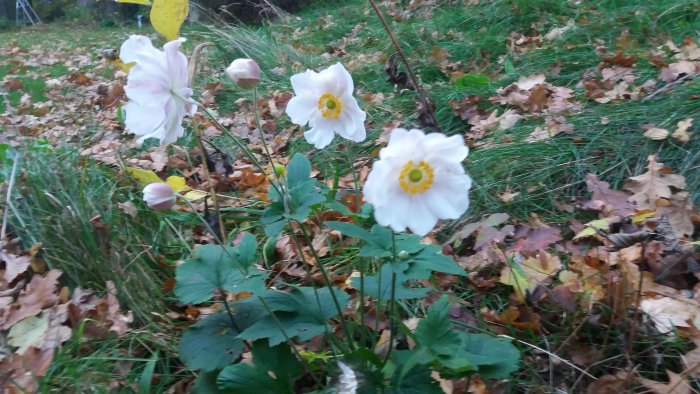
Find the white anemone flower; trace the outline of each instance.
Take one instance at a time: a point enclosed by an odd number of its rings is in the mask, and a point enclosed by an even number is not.
[[[424,134],[420,129],[407,130],[398,128],[392,131],[387,147],[383,148],[368,177],[363,190],[365,201],[373,205],[375,218],[379,224],[390,227],[395,231],[405,231],[408,227],[413,233],[423,236],[432,230],[439,219],[457,219],[466,211],[469,205],[468,192],[471,186],[471,178],[465,173],[462,162],[469,153],[461,136],[447,136],[441,133]]]
[[[157,211],[166,210],[172,208],[175,204],[177,199],[177,195],[171,186],[163,182],[159,182],[155,183],[151,183],[145,186],[143,190],[143,199],[150,208]]]
[[[366,137],[365,121],[366,113],[360,109],[356,100],[353,96],[354,85],[351,75],[339,62],[319,72],[310,70],[291,76],[291,82],[295,95],[289,102],[286,108],[286,112],[293,123],[303,126],[309,123],[310,129],[304,133],[305,139],[319,150],[330,144],[336,133],[346,139],[358,142],[364,141]]]
[[[149,138],[158,138],[162,146],[175,142],[184,132],[182,125],[183,118],[187,115],[193,116],[197,107],[190,101],[193,92],[188,85],[188,61],[184,54],[179,51],[183,38],[166,43],[163,50],[156,49],[148,37],[133,34],[120,48],[120,58],[125,63],[136,63],[129,72],[125,91],[129,101],[124,108],[126,113],[126,126],[129,131],[140,137],[137,142],[141,143]]]

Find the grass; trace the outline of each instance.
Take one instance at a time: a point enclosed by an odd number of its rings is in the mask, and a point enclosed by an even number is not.
[[[687,36],[695,36],[700,20],[696,1],[584,1],[577,3],[531,0],[515,2],[498,0],[474,6],[454,4],[390,19],[390,26],[436,105],[436,114],[444,131],[451,134],[465,133],[469,127],[454,115],[449,102],[475,92],[454,85],[433,56],[434,48],[447,50],[452,61],[484,63],[483,67],[467,67],[464,71],[487,74],[492,84],[480,92],[488,97],[523,76],[546,72],[558,64],[562,71],[547,81],[574,89],[583,109],[566,117],[575,127],[576,133],[534,143],[521,141],[544,120],[533,116],[507,131],[496,131],[486,137],[489,147],[473,149],[465,165],[475,183],[466,222],[493,212],[505,212],[522,221],[534,213],[547,222],[565,223],[572,215],[557,208],[557,204],[585,194],[585,175],[593,172],[619,189],[627,177],[644,172],[647,157],[653,154],[685,178],[694,203],[700,203],[700,141],[695,134],[687,144],[651,141],[642,136],[644,125],[652,123],[672,130],[677,122],[690,116],[700,123],[697,101],[700,83],[687,83],[648,101],[628,101],[600,104],[585,97],[577,85],[586,72],[596,68],[602,57],[594,51],[599,41],[613,52],[624,30],[638,43],[622,50],[639,58],[635,71],[639,83],[659,73],[648,61],[648,51],[669,39],[677,43]],[[62,270],[69,286],[101,288],[107,280],[117,280],[122,304],[133,311],[146,328],[124,338],[86,345],[71,340],[58,355],[46,381],[46,389],[69,388],[78,380],[86,391],[105,386],[118,377],[112,372],[115,362],[136,362],[124,381],[137,381],[156,350],[162,357],[156,369],[164,378],[150,390],[162,393],[178,376],[173,341],[156,334],[165,328],[153,325],[153,312],[164,312],[166,294],[163,283],[172,276],[172,262],[188,253],[178,236],[195,221],[182,215],[166,216],[178,231],[172,231],[161,218],[143,207],[136,187],[114,171],[86,162],[70,149],[32,150],[21,165],[25,175],[18,187],[21,196],[12,203],[15,230],[27,245],[43,242],[45,261]],[[207,69],[220,72],[230,60],[242,56],[257,59],[265,73],[261,91],[291,91],[288,75],[310,68],[319,68],[338,61],[348,64],[365,56],[352,70],[357,90],[384,94],[388,99],[376,105],[359,98],[361,107],[368,112],[368,142],[377,137],[386,123],[399,119],[404,127],[417,127],[414,92],[398,91],[386,79],[384,63],[394,50],[381,25],[365,0],[342,1],[318,1],[296,15],[255,26],[188,27],[186,52],[200,41],[214,41],[218,50],[208,52]],[[90,52],[104,46],[118,46],[127,33],[117,29],[69,29],[59,25],[32,29],[33,34],[0,33],[0,39],[29,49],[61,34],[80,44],[70,50]],[[635,363],[645,377],[664,380],[664,369],[680,370],[680,356],[688,346],[682,341],[641,331],[635,344]],[[597,376],[625,367],[627,360],[619,356],[626,345],[625,325],[600,330],[584,327],[578,334],[576,342],[601,353],[600,359],[613,358],[587,371]],[[521,349],[540,363],[526,364],[508,388],[512,391],[546,391],[572,381],[573,374],[558,374],[538,368],[553,361],[522,342]],[[509,335],[553,352],[587,316],[583,310],[550,324],[543,336],[510,327]],[[576,26],[554,42],[524,53],[512,53],[507,46],[509,33],[542,34],[576,20]],[[336,166],[347,172],[337,138],[334,147],[317,153],[297,133],[287,152],[308,152],[319,169],[328,174]],[[61,63],[43,70],[40,79],[28,76],[35,68],[19,72],[26,90],[36,102],[44,100],[44,79],[68,72]],[[218,112],[223,117],[238,110],[237,100],[249,96],[224,80],[225,92],[217,96]],[[475,310],[485,306],[500,312],[507,306],[510,292],[503,287],[478,299]],[[353,156],[369,156],[375,147],[372,142],[353,145]],[[137,205],[139,218],[135,221],[116,205],[127,202]],[[520,193],[516,199],[505,204],[498,195],[507,190]],[[203,73],[196,84],[201,86],[221,78]],[[12,70],[12,64],[0,65],[0,79]],[[472,291],[465,287],[460,297],[473,301]],[[12,105],[18,104],[20,92],[10,92]],[[278,121],[280,129],[291,126],[284,116]],[[484,110],[504,109],[485,102]],[[509,73],[501,69],[506,61],[513,65]],[[584,379],[575,387],[583,389],[589,383]],[[602,125],[601,116],[610,120]]]

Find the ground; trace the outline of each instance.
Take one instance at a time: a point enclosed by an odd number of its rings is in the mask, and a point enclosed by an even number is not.
[[[693,248],[699,220],[692,206],[700,201],[700,141],[697,136],[700,59],[697,31],[700,19],[695,1],[545,2],[468,1],[437,5],[428,0],[381,4],[389,25],[434,106],[435,121],[401,74],[406,71],[381,23],[367,1],[342,2],[319,2],[297,13],[253,27],[187,25],[183,31],[188,55],[198,43],[209,42],[194,83],[199,98],[220,121],[261,155],[249,94],[226,79],[222,70],[235,57],[253,57],[264,71],[260,86],[263,128],[276,160],[283,164],[298,151],[311,159],[319,181],[345,190],[354,188],[349,162],[358,170],[361,182],[392,127],[439,129],[448,134],[463,135],[471,150],[464,166],[474,181],[469,211],[457,221],[444,223],[428,238],[470,273],[468,280],[439,276],[438,287],[464,301],[451,317],[464,326],[516,338],[523,356],[520,370],[508,382],[486,382],[490,391],[547,391],[596,392],[604,382],[664,392],[652,382],[679,381],[678,394],[699,390],[692,342],[699,339],[682,317],[667,330],[647,318],[666,298],[683,297],[698,305]],[[122,309],[133,311],[133,330],[83,343],[74,335],[56,354],[39,387],[46,391],[82,385],[81,390],[103,392],[107,386],[159,392],[188,385],[193,377],[178,363],[176,336],[204,310],[177,303],[172,294],[175,263],[189,254],[189,242],[211,240],[188,207],[160,216],[143,205],[137,180],[127,175],[129,167],[185,177],[190,188],[206,190],[199,153],[191,127],[177,145],[164,149],[151,142],[138,148],[124,129],[118,108],[125,103],[126,73],[109,56],[131,34],[146,34],[163,43],[151,30],[51,24],[0,33],[0,80],[5,94],[0,103],[0,178],[8,184],[16,152],[23,153],[15,200],[10,201],[10,232],[27,251],[34,245],[48,268],[62,270],[61,285],[105,290],[109,280],[115,283]],[[282,112],[292,92],[288,76],[309,68],[318,69],[340,61],[352,72],[359,104],[367,113],[368,141],[350,145],[336,138],[331,149],[314,150]],[[231,234],[247,230],[260,234],[261,191],[269,184],[201,111],[194,120],[212,146],[208,157],[219,192],[239,197],[222,203]],[[684,249],[682,262],[668,275],[670,242],[649,239],[616,241],[599,233],[634,233],[644,225],[654,229],[667,227]],[[288,239],[273,244],[271,260],[299,260]],[[344,254],[325,253],[339,276],[351,274]],[[406,306],[417,317],[434,299]],[[282,278],[298,280],[298,273],[273,267]],[[697,319],[697,312],[684,310],[676,315]],[[523,262],[500,257],[520,252]],[[643,270],[654,274],[644,284]],[[664,211],[669,224],[658,224]],[[394,61],[399,71],[386,71]]]

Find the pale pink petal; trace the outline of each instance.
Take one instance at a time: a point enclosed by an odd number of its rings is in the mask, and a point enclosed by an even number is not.
[[[164,45],[164,49],[166,57],[168,76],[176,83],[175,87],[184,87],[188,86],[188,62],[186,56],[179,51],[180,44],[186,40],[184,38],[180,38],[169,42]]]

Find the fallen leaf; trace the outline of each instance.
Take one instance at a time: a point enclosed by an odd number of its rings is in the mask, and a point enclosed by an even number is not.
[[[687,131],[693,123],[693,118],[687,118],[677,123],[677,129],[670,135],[675,139],[680,142],[685,142],[689,141],[691,133]]]
[[[679,175],[670,173],[669,169],[662,163],[657,163],[655,154],[648,157],[648,172],[641,175],[628,178],[632,181],[627,183],[623,187],[635,193],[628,199],[636,203],[638,209],[657,209],[656,201],[662,198],[667,200],[673,194],[672,187],[682,190],[685,189],[685,178]]]
[[[666,372],[670,380],[668,384],[640,377],[638,380],[642,385],[656,394],[691,394],[691,388],[689,383],[685,377],[667,370]]]
[[[659,128],[649,128],[644,134],[644,136],[653,140],[663,140],[667,138],[669,134],[669,131],[665,129]]]

